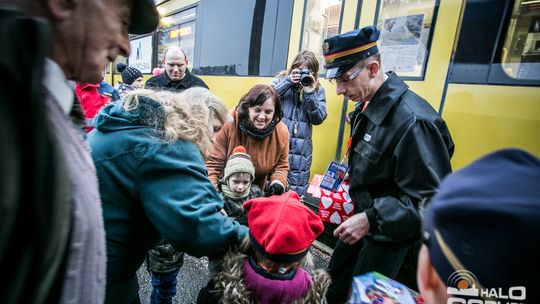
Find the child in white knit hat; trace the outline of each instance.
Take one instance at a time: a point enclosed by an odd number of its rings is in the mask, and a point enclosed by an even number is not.
[[[220,182],[220,193],[224,202],[224,210],[227,215],[242,224],[247,226],[247,218],[246,213],[242,206],[244,202],[250,199],[263,196],[262,190],[256,185],[252,184],[255,174],[255,169],[250,157],[243,146],[238,146],[233,150],[233,154],[229,157],[224,171],[224,175]]]

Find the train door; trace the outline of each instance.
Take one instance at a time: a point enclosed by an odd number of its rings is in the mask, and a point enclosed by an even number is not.
[[[518,147],[540,156],[540,1],[508,0],[471,0],[464,2],[461,25],[448,78],[447,89],[440,108],[455,141],[456,147],[453,163],[455,169],[463,166],[477,158],[494,150],[507,147]]]

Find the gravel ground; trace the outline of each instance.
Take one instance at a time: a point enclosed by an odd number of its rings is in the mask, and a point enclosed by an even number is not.
[[[203,258],[199,259],[185,254],[185,259],[184,264],[181,269],[178,276],[177,294],[173,299],[173,303],[180,303],[184,304],[192,303],[196,303],[197,294],[200,289],[207,284],[208,280],[207,268],[208,262],[207,258]],[[149,303],[150,296],[152,288],[150,282],[151,278],[144,265],[137,271],[140,289],[139,291],[141,303]],[[312,247],[312,252],[314,259],[315,268],[321,268],[326,269],[328,264],[330,255],[326,250],[321,250],[316,247]]]

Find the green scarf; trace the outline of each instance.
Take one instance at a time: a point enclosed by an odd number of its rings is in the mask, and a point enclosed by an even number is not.
[[[251,187],[251,183],[250,186],[245,188],[247,189],[243,192],[239,194],[231,190],[227,183],[223,183],[221,187],[221,189],[224,195],[229,198],[236,199],[243,199],[247,197],[249,195]]]

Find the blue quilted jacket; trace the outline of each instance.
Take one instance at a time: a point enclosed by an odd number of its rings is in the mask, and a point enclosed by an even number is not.
[[[282,121],[288,126],[290,136],[289,159],[289,172],[288,177],[291,189],[296,192],[301,196],[305,194],[309,182],[310,170],[312,159],[312,125],[319,125],[326,119],[327,115],[325,90],[321,85],[315,92],[309,93],[302,92],[297,86],[293,84],[289,76],[275,78],[272,84],[281,99],[284,116]]]

